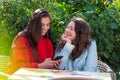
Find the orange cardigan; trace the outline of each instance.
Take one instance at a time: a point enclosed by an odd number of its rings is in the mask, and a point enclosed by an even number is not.
[[[29,41],[24,37],[19,37],[17,36],[13,42],[12,47],[12,53],[9,67],[7,73],[10,74],[14,73],[16,71],[20,68],[22,67],[31,68],[38,68],[38,62],[34,62],[34,55],[33,57],[32,51],[30,47]],[[53,58],[53,48],[52,43],[50,39],[46,38],[43,37],[40,41],[37,47],[36,47],[40,58],[40,62],[42,62],[47,58]],[[28,45],[29,47],[26,46]]]

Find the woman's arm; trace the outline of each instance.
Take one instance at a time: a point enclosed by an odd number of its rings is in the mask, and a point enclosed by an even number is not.
[[[55,57],[53,58],[56,58],[58,56],[63,56],[61,60],[62,60],[61,64],[59,65],[59,69],[63,69],[61,70],[65,69],[66,65],[67,67],[67,62],[69,61],[69,57],[71,53],[74,48],[74,45],[70,44],[72,43],[67,42],[64,47],[63,50],[62,48],[60,52],[55,52]]]
[[[30,49],[28,49],[26,43],[26,39],[23,37],[18,37],[20,38],[16,38],[13,42],[12,47],[12,53],[11,58],[10,65],[8,69],[8,73],[11,74],[17,70],[22,67],[30,67],[33,68],[31,67],[36,68],[38,67],[38,63],[37,62],[33,62],[33,60],[31,60],[35,58],[33,58],[32,57]]]
[[[85,71],[89,71],[96,72],[98,68],[97,67],[97,60],[98,62],[97,58],[98,60],[97,51],[96,42],[97,41],[93,40],[92,39],[91,44],[88,50],[88,53],[85,65],[84,70]]]

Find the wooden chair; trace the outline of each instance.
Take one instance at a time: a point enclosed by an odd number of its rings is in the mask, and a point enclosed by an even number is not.
[[[0,55],[0,71],[2,72],[6,72],[8,67],[9,61],[9,56],[1,55]]]
[[[6,79],[10,76],[7,74],[6,73],[6,72],[8,68],[9,60],[9,56],[1,55],[0,56],[0,80],[8,80]]]
[[[98,67],[100,72],[104,72],[112,74],[111,75],[112,80],[116,80],[116,75],[110,67],[105,63],[99,60],[98,61]]]

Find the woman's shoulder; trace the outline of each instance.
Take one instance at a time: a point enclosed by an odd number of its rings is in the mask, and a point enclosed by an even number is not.
[[[22,31],[18,33],[17,36],[18,37],[24,37],[24,39],[26,35],[24,31]]]
[[[25,33],[23,32],[19,32],[14,39],[12,44],[12,48],[16,47],[17,48],[25,48],[29,41],[28,40],[25,36]]]
[[[14,42],[23,42],[27,41],[27,38],[25,36],[25,32],[22,31],[18,33],[14,39]]]
[[[96,40],[92,39],[91,40],[91,44],[96,44]]]
[[[23,31],[19,32],[16,36],[16,38],[26,38],[26,33]]]
[[[92,39],[91,38],[91,43],[90,48],[95,48],[96,46],[96,40]]]

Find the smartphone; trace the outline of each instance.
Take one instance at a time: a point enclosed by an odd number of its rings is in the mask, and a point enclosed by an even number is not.
[[[57,60],[62,58],[64,56],[58,56],[53,60]]]

